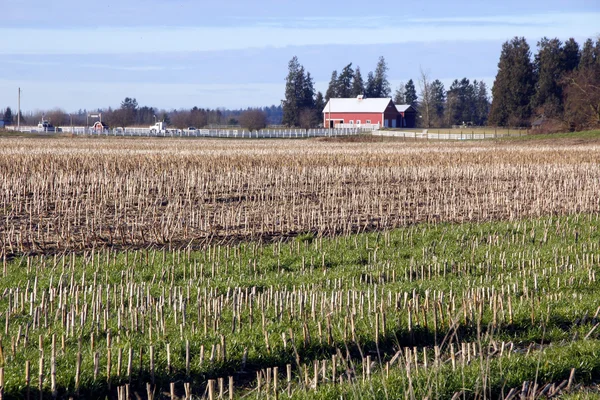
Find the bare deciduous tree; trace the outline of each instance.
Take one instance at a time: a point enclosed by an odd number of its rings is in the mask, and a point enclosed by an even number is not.
[[[420,67],[420,71],[419,84],[421,92],[420,95],[421,99],[422,99],[419,105],[419,112],[422,119],[422,125],[427,128],[431,127],[432,105],[432,99],[431,86],[429,80],[429,74]]]
[[[564,87],[565,106],[564,119],[569,128],[578,130],[595,128],[600,126],[600,64],[597,64],[576,70],[568,74],[563,81]]]
[[[267,116],[263,111],[259,110],[248,110],[241,114],[239,118],[239,122],[242,127],[251,130],[249,131],[264,129],[267,125]]]

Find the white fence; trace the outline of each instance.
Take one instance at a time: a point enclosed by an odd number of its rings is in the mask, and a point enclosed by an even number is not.
[[[409,131],[373,131],[371,135],[378,136],[395,137],[399,138],[412,139],[437,140],[475,140],[490,139],[508,136],[515,136],[515,135],[504,133],[429,133],[425,130],[421,132]]]
[[[58,127],[55,131],[59,133],[72,133],[78,135],[115,136],[150,137],[203,137],[226,138],[304,138],[316,137],[347,136],[362,134],[371,132],[371,129],[361,127],[328,129],[324,128],[318,129],[267,129],[256,131],[251,131],[240,129],[198,129],[194,130],[180,129],[168,129],[165,131],[159,131],[148,128],[116,128],[105,130],[96,130],[92,128],[80,127],[69,127]],[[14,126],[8,128],[15,131],[34,133],[49,133],[40,128],[32,126],[21,126],[19,130]]]
[[[117,128],[100,131],[92,128],[67,126],[55,128],[55,132],[70,133],[78,135],[112,136],[147,137],[201,137],[246,139],[255,138],[297,138],[349,136],[361,134],[371,134],[375,136],[384,136],[408,139],[439,140],[477,140],[497,138],[507,136],[515,136],[514,134],[500,133],[429,133],[426,129],[420,132],[412,131],[374,130],[370,127],[365,126],[348,128],[342,127],[331,129],[322,128],[318,129],[266,129],[252,132],[241,129],[203,129],[189,130],[171,129],[164,131],[156,131],[149,128]],[[6,129],[15,131],[50,134],[54,133],[35,126],[21,126],[19,130],[14,126],[7,126]],[[519,131],[519,135],[524,134]]]

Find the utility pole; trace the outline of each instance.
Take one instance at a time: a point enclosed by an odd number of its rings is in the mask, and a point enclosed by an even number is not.
[[[20,113],[21,115],[20,106],[20,98],[21,90],[19,86],[18,91],[18,108],[17,117],[18,125],[18,129],[20,129]]]

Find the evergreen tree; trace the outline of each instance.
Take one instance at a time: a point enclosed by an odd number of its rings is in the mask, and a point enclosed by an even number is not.
[[[283,115],[282,124],[289,126],[298,126],[299,121],[298,120],[300,108],[298,104],[302,89],[301,85],[302,83],[298,79],[302,72],[301,66],[296,55],[288,62],[288,74],[286,78],[285,97],[282,104],[283,110]]]
[[[563,74],[572,71],[576,69],[579,64],[581,55],[579,45],[573,38],[569,38],[564,44],[562,51],[562,64]]]
[[[475,95],[475,116],[473,122],[477,125],[482,126],[486,125],[489,112],[490,106],[489,98],[487,90],[487,85],[482,81],[477,82],[476,79],[473,84]]]
[[[476,80],[472,85],[467,77],[460,80],[454,80],[447,93],[447,97],[446,114],[445,118],[448,125],[459,125],[471,123],[479,124],[477,116],[477,95],[476,93],[479,87],[479,83]]]
[[[445,97],[445,91],[443,83],[437,79],[430,84],[431,96],[432,110],[433,112],[432,121],[431,121],[434,126],[438,126],[442,125],[443,117],[444,113]]]
[[[579,63],[578,68],[581,69],[594,65],[596,61],[596,56],[595,52],[594,43],[589,37],[585,42],[582,49]]]
[[[352,93],[352,82],[354,75],[354,71],[352,68],[352,62],[342,69],[342,70],[338,77],[337,82],[337,90],[336,90],[338,97],[343,98],[347,98],[351,97]]]
[[[327,101],[332,98],[336,98],[339,97],[337,91],[338,77],[337,70],[333,70],[328,87],[327,92],[326,90],[325,98]]]
[[[417,101],[418,99],[415,86],[413,80],[409,79],[405,86],[404,97],[405,104],[409,104],[414,107],[417,108]]]
[[[305,71],[303,67],[302,67],[298,77],[299,80],[301,80],[301,90],[300,97],[298,105],[300,109],[305,109],[303,108],[312,109],[315,107],[315,100],[314,98],[315,94],[314,83],[312,78],[309,72],[304,73]]]
[[[565,74],[573,70],[578,66],[580,57],[579,47],[576,41],[571,38],[563,46],[559,39],[548,40],[547,38],[543,38],[538,44],[539,50],[535,58],[535,70],[537,77],[536,92],[532,100],[532,108],[536,113],[551,117],[558,117],[562,115],[563,107],[563,94],[561,82]]]
[[[551,40],[545,37],[538,42],[538,52],[535,57],[534,67],[534,71],[536,75],[536,91],[532,99],[532,110],[538,109],[539,114],[554,117],[560,113],[562,92],[558,82],[560,76],[562,71],[562,44],[560,40],[556,38]]]
[[[460,119],[466,123],[475,123],[476,115],[476,93],[474,84],[470,83],[469,79],[464,78],[460,81],[461,85],[460,92],[461,94],[463,107],[462,108],[462,114]]]
[[[13,116],[12,111],[10,107],[7,107],[3,115],[3,118],[5,125],[12,125],[13,123]]]
[[[317,92],[315,99],[315,110],[320,114],[322,113],[325,107],[326,103],[326,102],[322,93],[320,92],[321,91]]]
[[[288,74],[286,80],[285,98],[282,103],[283,113],[282,124],[289,126],[300,126],[307,127],[312,119],[311,114],[314,113],[315,105],[314,94],[315,96],[314,84],[310,73],[305,73],[304,67],[300,65],[295,55],[290,61],[288,65]]]
[[[351,96],[354,97],[365,94],[365,89],[363,79],[360,70],[359,66],[357,66],[355,71],[354,72],[354,76],[352,82]]]
[[[136,122],[136,118],[138,109],[138,104],[136,99],[127,97],[121,102],[121,106],[119,111],[120,121],[120,126],[131,126]]]
[[[393,100],[396,105],[401,105],[406,104],[404,94],[405,86],[404,82],[400,82],[400,83],[395,92],[394,91],[394,96]]]
[[[365,92],[366,97],[370,98],[379,97],[376,95],[375,80],[374,75],[371,71],[368,73],[366,85]]]
[[[535,79],[530,49],[524,37],[516,37],[503,44],[498,67],[498,72],[492,90],[492,102],[489,117],[490,124],[501,126],[514,125],[523,126],[528,124],[531,113],[531,99],[535,90]]]
[[[326,103],[326,102],[323,95],[320,91],[316,93],[315,100],[315,105],[313,115],[313,124],[314,126],[321,125],[323,121],[323,110],[325,109]]]
[[[380,56],[379,60],[376,67],[373,79],[373,93],[372,97],[383,98],[390,97],[391,92],[391,88],[387,76],[388,67],[383,56]]]

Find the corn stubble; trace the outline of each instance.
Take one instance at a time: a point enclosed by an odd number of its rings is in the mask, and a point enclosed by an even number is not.
[[[0,150],[0,206],[2,251],[9,256],[23,253],[74,250],[103,246],[128,247],[201,245],[249,239],[265,240],[310,232],[328,235],[385,229],[421,222],[455,221],[461,222],[598,211],[600,187],[600,147],[544,147],[496,145],[492,143],[452,144],[368,143],[338,144],[315,141],[111,140],[56,140],[6,139]]]

